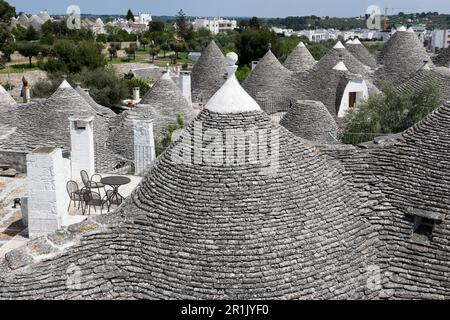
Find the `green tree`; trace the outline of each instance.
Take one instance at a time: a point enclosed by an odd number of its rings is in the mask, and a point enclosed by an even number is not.
[[[118,77],[118,76],[113,68],[99,68],[94,70],[85,69],[80,73],[72,76],[73,82],[81,82],[84,88],[90,88],[90,94],[96,102],[104,106],[111,107],[120,105],[122,101],[128,97],[128,86],[125,80]]]
[[[128,94],[127,98],[132,98],[133,92],[133,88],[138,87],[140,88],[140,94],[143,98],[146,95],[150,88],[150,83],[147,81],[133,76],[131,79],[125,79],[128,87]]]
[[[243,66],[239,67],[235,74],[240,83],[243,83],[251,72],[251,67],[248,65],[241,65]]]
[[[22,56],[29,58],[29,63],[30,69],[32,66],[32,59],[33,57],[37,57],[43,50],[44,49],[42,45],[38,43],[30,42],[26,42],[28,43],[23,43],[18,46],[17,49]]]
[[[6,61],[6,62],[10,62],[11,60],[11,55],[15,52],[16,48],[16,45],[12,42],[6,42],[1,48],[0,50],[3,54]]]
[[[180,37],[187,42],[193,40],[195,36],[195,33],[192,25],[188,24],[186,16],[182,9],[177,14],[175,20],[178,36]]]
[[[128,92],[128,86],[126,81],[118,77],[115,71],[111,68],[99,68],[94,70],[84,69],[79,73],[75,74],[69,74],[68,79],[69,83],[73,84],[80,82],[82,87],[90,89],[90,94],[95,101],[101,105],[111,107],[120,105],[122,101],[127,98]],[[41,79],[34,84],[32,90],[32,95],[41,98],[47,98],[54,93],[62,81],[64,72],[57,72],[53,73],[50,73],[48,79]]]
[[[85,68],[92,70],[104,67],[106,63],[105,58],[102,53],[102,45],[95,42],[86,40],[76,43],[70,40],[62,39],[55,43],[51,57],[42,66],[44,69],[50,72],[54,72],[59,71],[69,73],[78,73]]]
[[[184,42],[178,41],[172,41],[170,45],[170,46],[175,52],[176,59],[179,59],[179,53],[185,50],[186,48],[186,46]]]
[[[131,44],[130,45],[130,46],[124,49],[126,53],[130,60],[131,58],[132,56],[135,61],[136,57],[136,49],[137,49],[135,45]]]
[[[358,136],[357,143],[369,140],[373,138],[375,134],[385,134],[398,133],[407,129],[423,119],[427,115],[442,104],[443,100],[442,96],[442,92],[438,84],[430,78],[426,82],[423,88],[411,93],[398,93],[391,83],[384,83],[383,88],[384,94],[375,95],[370,97],[367,101],[360,104],[349,110],[344,118],[345,130],[342,141],[349,143],[353,143]]]
[[[248,25],[250,26],[248,27],[255,29],[259,29],[261,27],[261,23],[259,19],[256,17],[252,17],[249,21]]]
[[[3,24],[9,25],[11,19],[16,16],[16,14],[15,7],[11,6],[7,1],[1,0],[0,1],[0,23],[5,23]]]
[[[262,28],[260,29],[246,29],[235,38],[235,45],[239,55],[239,59],[240,65],[250,64],[253,60],[258,60],[266,54],[271,43],[274,53],[276,53],[277,43],[278,39],[275,33],[266,28]]]
[[[161,44],[161,49],[163,52],[163,57],[166,58],[166,53],[171,50],[171,47],[168,41],[165,41],[165,42]]]
[[[150,21],[148,25],[149,27],[149,32],[165,31],[165,23],[162,21]]]
[[[185,34],[188,27],[187,25],[187,21],[186,16],[182,9],[177,13],[175,20],[175,22],[178,34],[182,37]]]
[[[145,37],[141,37],[140,40],[141,45],[142,45],[145,51],[146,47],[146,46],[150,44],[150,40],[149,39]]]
[[[9,3],[3,0],[0,0],[0,50],[2,49],[2,45],[3,47],[7,42],[11,42],[13,40],[12,35],[10,30],[10,26],[11,18],[15,16],[16,14],[15,8],[10,5],[9,4]]]
[[[156,155],[158,156],[171,145],[172,141],[172,137],[175,132],[176,131],[184,128],[185,124],[184,120],[182,116],[178,114],[175,123],[171,124],[168,125],[165,131],[165,135],[161,138],[156,138],[155,141],[155,147]]]
[[[127,22],[128,21],[133,21],[133,22],[135,21],[135,17],[131,9],[128,9],[126,17]]]
[[[149,48],[149,53],[152,58],[152,63],[154,63],[155,57],[157,57],[160,51],[160,47],[155,45],[151,45]]]
[[[15,29],[14,27],[13,33],[16,40],[17,41],[22,41],[26,40],[25,36],[27,31],[28,30],[20,25],[17,25]]]
[[[120,49],[120,43],[110,43],[110,47],[108,49],[110,60],[111,61],[114,59],[112,58],[117,58],[118,54],[118,50]]]
[[[39,34],[33,26],[29,26],[25,34],[25,40],[30,41],[38,40],[39,38]]]

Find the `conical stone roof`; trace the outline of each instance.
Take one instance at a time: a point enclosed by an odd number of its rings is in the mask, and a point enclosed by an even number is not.
[[[304,72],[308,70],[318,62],[316,61],[302,41],[298,46],[293,50],[284,63],[284,66],[288,69],[294,72]]]
[[[38,15],[39,18],[45,23],[47,21],[51,19],[51,18],[47,11],[42,11],[44,12],[40,12]]]
[[[420,70],[412,77],[395,88],[399,92],[412,93],[423,90],[428,81],[430,81],[439,87],[442,93],[442,97],[444,101],[450,101],[450,69],[442,67],[436,68],[423,68]]]
[[[144,120],[149,119],[153,120],[154,136],[159,137],[163,135],[170,124],[176,124],[178,114],[182,117],[186,125],[194,118],[196,114],[189,102],[184,97],[179,89],[167,73],[158,80],[141,101],[140,104],[133,109],[124,113],[117,127],[110,136],[109,140],[116,152],[129,159],[134,159],[134,136],[133,132],[134,120]]]
[[[433,58],[433,61],[436,66],[440,66],[450,68],[450,47],[448,47],[445,51]]]
[[[377,68],[378,64],[375,58],[367,49],[358,39],[354,39],[356,40],[351,42],[352,43],[347,42],[345,45],[346,49],[356,58],[362,63],[367,66],[373,68]]]
[[[237,80],[231,77],[228,88],[216,95],[214,104],[205,107],[196,119],[160,157],[134,193],[118,211],[71,227],[68,232],[32,242],[28,246],[7,254],[5,263],[0,266],[0,298],[79,298],[214,299],[247,299],[350,298],[377,297],[378,291],[367,290],[367,266],[375,263],[376,253],[373,249],[377,239],[365,217],[357,207],[361,205],[349,190],[339,170],[315,149],[283,128],[273,124],[267,115],[256,107],[237,85]],[[252,146],[240,135],[259,134],[258,145],[271,155],[254,157],[246,151]],[[67,285],[68,269],[82,271],[75,286]],[[242,100],[228,97],[230,86]],[[224,138],[229,140],[225,148],[218,142]],[[218,101],[230,102],[229,109],[226,104],[220,107]]]
[[[300,100],[294,104],[283,118],[280,123],[284,127],[297,136],[320,144],[329,143],[335,143],[338,131],[338,126],[333,116],[329,112],[323,103],[318,101],[304,100]]]
[[[2,112],[8,110],[11,106],[15,106],[17,104],[16,102],[11,96],[4,88],[4,87],[0,85],[0,112]]]
[[[450,269],[448,262],[450,258],[448,239],[450,203],[448,188],[450,177],[449,163],[450,157],[448,150],[450,146],[450,103],[447,102],[411,128],[402,133],[386,137],[381,137],[353,151],[338,150],[335,154],[335,158],[341,158],[344,164],[346,173],[355,193],[366,199],[366,203],[377,211],[371,217],[372,224],[379,230],[384,253],[377,265],[382,274],[388,275],[381,285],[386,299],[448,299],[450,295],[448,289],[448,278],[444,276]],[[429,224],[432,220],[432,230],[430,238],[424,229],[420,230],[420,220]]]
[[[195,103],[201,103],[205,104],[220,88],[224,84],[226,71],[225,66],[225,57],[219,48],[213,40],[203,51],[201,56],[194,66],[191,75],[192,101]]]
[[[39,147],[58,147],[70,149],[69,117],[80,117],[85,118],[89,116],[94,116],[94,138],[96,150],[96,166],[99,170],[110,170],[117,164],[111,152],[106,152],[106,141],[109,130],[109,126],[107,121],[104,117],[98,116],[96,111],[87,103],[67,81],[64,81],[51,97],[41,103],[34,103],[27,105],[19,106],[12,111],[15,115],[7,114],[4,118],[14,118],[14,123],[7,119],[0,121],[10,123],[10,126],[15,126],[15,132],[6,139],[0,140],[0,149],[27,151],[31,151]]]
[[[296,88],[293,95],[294,100],[310,100],[322,102],[326,107],[331,115],[337,116],[346,86],[352,80],[364,80],[369,89],[369,94],[378,93],[378,89],[372,84],[368,76],[364,77],[359,74],[354,74],[349,71],[349,68],[345,62],[337,56],[338,59],[336,65],[332,65],[332,57],[336,57],[337,52],[325,60],[316,64],[310,71],[305,74],[300,75],[295,78],[294,88]],[[345,52],[350,55],[345,49],[336,49]],[[357,59],[351,56],[350,61]],[[362,64],[358,62],[361,67]]]
[[[117,115],[110,108],[106,107],[103,106],[99,104],[91,97],[89,93],[84,90],[81,86],[77,86],[75,89],[80,96],[91,106],[91,108],[97,112],[97,114],[106,117],[114,117]]]
[[[377,71],[377,81],[387,80],[396,84],[409,78],[412,76],[424,66],[425,61],[430,62],[431,60],[419,38],[413,32],[403,31],[397,31],[388,41],[380,55],[381,63],[385,66]]]
[[[243,88],[259,103],[264,110],[265,108],[265,101],[273,101],[275,105],[277,102],[283,103],[283,99],[291,96],[293,91],[293,77],[294,73],[283,66],[271,51],[270,49],[250,74],[243,84]]]
[[[327,53],[310,71],[312,73],[318,72],[320,73],[324,70],[330,70],[335,67],[338,63],[342,61],[350,72],[354,74],[358,74],[366,78],[370,75],[368,67],[366,66],[351,54],[342,44],[343,43],[338,42],[338,44]]]

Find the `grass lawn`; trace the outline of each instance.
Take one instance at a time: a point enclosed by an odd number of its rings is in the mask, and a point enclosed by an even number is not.
[[[19,64],[11,65],[5,68],[1,69],[0,70],[0,74],[15,73],[22,73],[28,71],[34,71],[41,70],[36,64],[32,64],[32,67],[30,67],[28,63],[26,64]]]
[[[109,58],[107,59],[109,64],[133,63],[151,63],[152,59],[148,52],[148,47],[145,51],[142,47],[136,53],[136,59],[131,58],[128,61],[128,57],[114,58],[111,62]],[[165,67],[167,63],[171,62],[170,56],[174,54],[174,52],[166,52],[166,58],[163,58],[164,52],[161,50],[159,59],[155,57],[154,64],[160,67]],[[177,61],[179,64],[183,64],[188,63],[186,64],[192,65],[194,62],[188,59],[187,60],[188,52],[181,52],[178,54],[179,58]]]

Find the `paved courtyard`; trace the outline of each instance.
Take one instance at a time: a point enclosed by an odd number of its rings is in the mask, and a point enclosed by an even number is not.
[[[14,199],[26,196],[27,191],[26,180],[26,176],[22,175],[15,178],[6,178],[0,177],[0,259],[2,259],[6,253],[23,245],[28,241],[28,231],[22,222],[22,215],[20,205],[13,209]],[[141,181],[142,177],[132,176],[126,176],[132,179],[130,183],[119,188],[119,192],[124,198],[128,197]],[[75,223],[80,222],[88,218],[88,215],[83,215],[82,211],[72,205],[69,213],[71,223]],[[91,215],[96,215],[101,213],[97,206],[96,211],[91,210]],[[100,191],[102,197],[106,194],[102,188]],[[110,210],[114,210],[117,206],[112,206]],[[108,212],[105,207],[102,214]],[[78,182],[81,189],[81,181]],[[103,177],[111,176],[106,174]]]
[[[20,205],[13,209],[14,199],[22,197],[26,195],[26,176],[20,176],[15,178],[8,178],[0,177],[0,258],[2,258],[5,253],[22,245],[28,240],[26,227],[22,223],[22,215]]]

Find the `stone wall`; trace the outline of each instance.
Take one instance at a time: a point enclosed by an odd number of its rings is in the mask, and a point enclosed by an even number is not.
[[[44,71],[27,71],[23,73],[12,73],[8,78],[8,74],[0,74],[0,83],[4,84],[8,82],[12,83],[14,87],[10,93],[16,101],[22,102],[20,95],[22,87],[22,78],[24,75],[26,79],[31,87],[39,80],[43,78],[47,78],[47,73]]]
[[[66,223],[67,217],[67,207],[70,201],[65,189],[65,181],[68,171],[68,161],[63,159],[61,149],[45,148],[39,148],[27,155],[28,176],[27,174],[28,196],[28,225],[30,239],[56,230]]]
[[[28,152],[24,151],[1,150],[0,150],[0,164],[5,164],[9,165],[16,170],[20,172],[25,173],[27,172],[26,160],[26,156]]]

